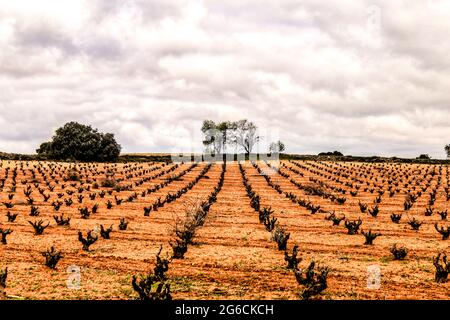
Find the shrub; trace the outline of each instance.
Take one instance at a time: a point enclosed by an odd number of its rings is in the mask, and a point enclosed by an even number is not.
[[[144,216],[149,216],[151,212],[152,208],[151,206],[147,207],[144,207]]]
[[[326,267],[315,267],[315,262],[311,261],[309,265],[306,269],[302,270],[295,270],[295,275],[297,282],[301,285],[305,286],[305,288],[300,295],[301,298],[307,300],[314,296],[319,294],[327,288],[327,280],[328,274],[330,270]]]
[[[0,298],[5,296],[5,291],[7,278],[8,272],[8,268],[3,269],[5,270],[0,270]]]
[[[81,231],[78,232],[78,239],[82,244],[82,250],[87,251],[89,251],[89,247],[98,240],[98,236],[93,236],[92,233],[93,231],[88,229],[86,238],[84,238]]]
[[[398,214],[392,213],[390,216],[392,222],[397,223],[399,223],[401,219],[402,215],[403,214]]]
[[[330,212],[330,214],[324,218],[327,220],[331,220],[333,222],[333,226],[339,226],[341,221],[345,220],[345,215],[340,216],[342,217],[337,217],[335,213],[334,212]]]
[[[170,284],[166,280],[165,273],[168,271],[171,260],[168,257],[168,255],[164,258],[161,257],[162,246],[161,245],[156,257],[156,262],[155,266],[153,270],[153,274],[148,274],[140,277],[139,282],[134,274],[132,280],[132,285],[134,290],[138,293],[141,300],[171,300],[170,288]]]
[[[256,211],[260,211],[260,197],[257,195],[256,195],[252,197],[250,203],[251,207]]]
[[[278,224],[276,224],[276,225],[272,232],[272,240],[276,242],[278,246],[278,250],[282,251],[286,250],[287,244],[288,239],[289,241],[290,233],[286,232],[286,230]]]
[[[38,216],[40,213],[38,207],[32,206],[30,208],[30,214],[28,215],[33,216]]]
[[[6,229],[4,229],[0,228],[1,238],[2,236],[1,241],[1,243],[4,245],[8,244],[7,243],[6,237],[13,232],[10,228]]]
[[[45,263],[46,266],[52,269],[55,269],[57,264],[59,261],[63,256],[60,251],[55,250],[55,249],[52,245],[51,249],[47,249],[47,251],[43,252],[42,253],[46,260]]]
[[[446,229],[444,226],[438,227],[438,224],[436,223],[435,222],[434,226],[437,232],[439,232],[442,236],[442,240],[447,240],[449,238],[450,234],[450,227],[446,227]]]
[[[373,240],[377,238],[379,236],[381,236],[381,233],[372,233],[372,229],[371,231],[370,228],[368,232],[364,232],[362,229],[361,232],[365,237],[365,241],[364,245],[371,245],[373,244]]]
[[[368,211],[371,216],[375,218],[376,218],[379,212],[379,208],[378,205],[373,206],[371,209],[368,210]]]
[[[123,231],[126,230],[129,223],[125,218],[120,218],[119,230]]]
[[[14,206],[15,205],[10,202],[3,202],[3,203],[7,209],[12,209]]]
[[[447,218],[448,213],[447,210],[443,210],[445,211],[437,211],[437,213],[441,216],[441,220],[446,220]]]
[[[289,255],[287,251],[285,251],[284,256],[285,261],[288,263],[287,267],[285,268],[289,269],[293,269],[295,270],[302,259],[301,258],[297,258],[298,252],[298,247],[296,244],[293,248],[292,253],[292,255]]]
[[[18,215],[18,213],[11,213],[9,210],[6,215],[8,219],[8,222],[14,222],[16,219]]]
[[[367,209],[368,205],[367,207],[367,204],[359,202],[359,204],[358,202],[361,213],[365,213]]]
[[[108,188],[115,188],[117,184],[116,180],[111,178],[107,178],[101,181],[101,187]]]
[[[349,235],[353,235],[357,234],[360,226],[361,226],[362,222],[363,221],[359,218],[358,220],[350,221],[351,220],[346,220],[345,223],[345,227],[347,228],[348,232]]]
[[[346,197],[336,197],[335,200],[337,203],[341,205],[345,203],[346,201]]]
[[[87,207],[83,207],[78,209],[80,213],[81,217],[81,218],[86,219],[88,219],[90,215],[90,211]]]
[[[54,206],[54,211],[58,211],[63,203],[59,201],[55,201],[53,202],[52,203],[53,208]]]
[[[264,207],[263,209],[259,211],[259,219],[260,223],[264,223],[274,212],[271,207]]]
[[[404,247],[397,247],[397,244],[395,244],[391,247],[390,251],[394,257],[394,260],[403,260],[406,256],[408,252],[408,250]]]
[[[268,216],[270,217],[266,217],[265,221],[264,222],[265,227],[267,231],[272,232],[270,231],[274,230],[276,222],[277,222],[277,218]]]
[[[80,181],[80,177],[77,171],[72,169],[72,170],[69,171],[69,172],[64,179],[64,181]]]
[[[121,205],[123,201],[124,200],[120,199],[115,195],[114,197],[116,204],[117,205]]]
[[[70,207],[73,203],[73,200],[70,198],[66,199],[64,201],[66,205],[66,206]]]
[[[447,282],[449,271],[450,273],[450,262],[447,261],[447,258],[445,254],[442,258],[442,263],[440,262],[441,254],[440,252],[434,259],[433,257],[433,266],[434,264],[436,270],[435,275],[435,281],[438,283]]]
[[[180,218],[176,218],[173,225],[173,231],[175,235],[175,239],[170,242],[173,250],[173,254],[172,258],[179,259],[183,259],[184,255],[187,251],[187,246],[192,243],[197,227],[203,224],[204,220],[206,217],[205,212],[202,207],[202,201],[198,201],[194,203],[186,206],[185,209],[184,216]]]
[[[110,233],[112,232],[113,228],[112,224],[108,229],[106,229],[102,226],[104,225],[100,225],[100,234],[102,238],[106,239],[110,239]]]
[[[413,220],[408,221],[408,224],[411,226],[412,230],[419,230],[420,226],[424,223],[420,221],[415,218],[411,219]]]
[[[59,216],[55,215],[53,216],[56,223],[60,226],[69,226],[71,218],[70,217],[64,218],[64,213],[63,213]]]
[[[177,238],[174,241],[176,242],[170,242],[170,244],[173,250],[173,253],[172,258],[177,259],[182,259],[184,258],[184,254],[187,252],[187,248],[188,244],[185,239]]]
[[[321,208],[320,205],[313,205],[309,203],[306,207],[307,209],[311,211],[311,214],[313,214],[317,213],[320,209]]]
[[[46,223],[48,224],[44,226],[44,222],[41,218],[40,220],[32,222],[30,221],[28,221],[33,227],[35,231],[35,235],[42,235],[44,231],[50,224],[50,222]]]
[[[169,259],[167,253],[165,258],[161,258],[162,244],[156,256],[156,264],[154,270],[154,274],[155,278],[161,281],[166,279],[165,273],[168,271],[170,262],[171,262],[171,259]]]
[[[409,198],[405,200],[403,206],[404,204],[404,210],[407,211],[411,209],[413,205],[413,203]]]
[[[150,300],[154,301],[159,300],[166,300],[170,301],[171,299],[170,288],[170,284],[165,282],[160,282],[156,281],[153,275],[149,275],[143,276],[142,275],[138,282],[136,275],[133,275],[132,280],[132,284],[133,288],[139,295],[140,300]]]

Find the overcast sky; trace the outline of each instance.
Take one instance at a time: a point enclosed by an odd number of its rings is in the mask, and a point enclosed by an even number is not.
[[[277,136],[286,143],[288,152],[307,154],[340,149],[344,154],[414,157],[426,152],[435,158],[444,158],[444,145],[450,142],[450,1],[359,1],[331,0],[273,1],[251,0],[187,1],[42,0],[38,1],[0,0],[0,151],[33,153],[41,142],[50,139],[55,129],[68,121],[75,120],[114,134],[125,152],[161,152],[184,150],[201,145],[200,128],[203,119],[224,120],[250,119],[261,129],[260,134],[268,140]]]

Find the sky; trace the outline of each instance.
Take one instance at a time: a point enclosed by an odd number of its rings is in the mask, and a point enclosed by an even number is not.
[[[69,121],[77,121],[114,134],[125,152],[184,152],[201,150],[201,125],[204,118],[216,121],[248,119],[258,126],[262,143],[281,139],[290,153],[313,154],[324,151],[339,150],[345,154],[414,157],[425,153],[434,158],[445,158],[444,145],[450,143],[450,41],[450,1],[434,1],[287,0],[268,1],[260,0],[183,1],[49,0],[31,1],[17,0],[0,0],[0,152],[34,153],[40,143],[51,139],[55,129]]]

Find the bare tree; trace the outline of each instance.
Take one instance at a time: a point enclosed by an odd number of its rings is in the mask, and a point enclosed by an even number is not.
[[[232,142],[236,145],[243,148],[246,153],[250,154],[252,150],[255,145],[260,139],[260,137],[257,133],[257,127],[253,122],[249,122],[249,121],[245,119],[232,123],[231,127],[232,131]]]

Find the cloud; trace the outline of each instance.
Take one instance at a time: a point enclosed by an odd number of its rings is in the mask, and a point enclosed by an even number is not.
[[[115,133],[125,152],[177,151],[201,148],[200,126],[203,119],[232,120],[247,118],[255,122],[265,137],[278,135],[286,144],[288,152],[313,153],[338,149],[347,154],[402,156],[413,157],[425,152],[436,158],[444,157],[443,146],[449,142],[450,96],[447,91],[450,83],[448,54],[450,47],[447,37],[449,6],[447,1],[418,2],[366,1],[258,1],[254,0],[200,1],[175,0],[171,1],[62,1],[47,0],[34,4],[20,0],[0,0],[0,126],[0,151],[33,152],[41,142],[49,139],[57,127],[72,120],[90,124],[102,130]]]

